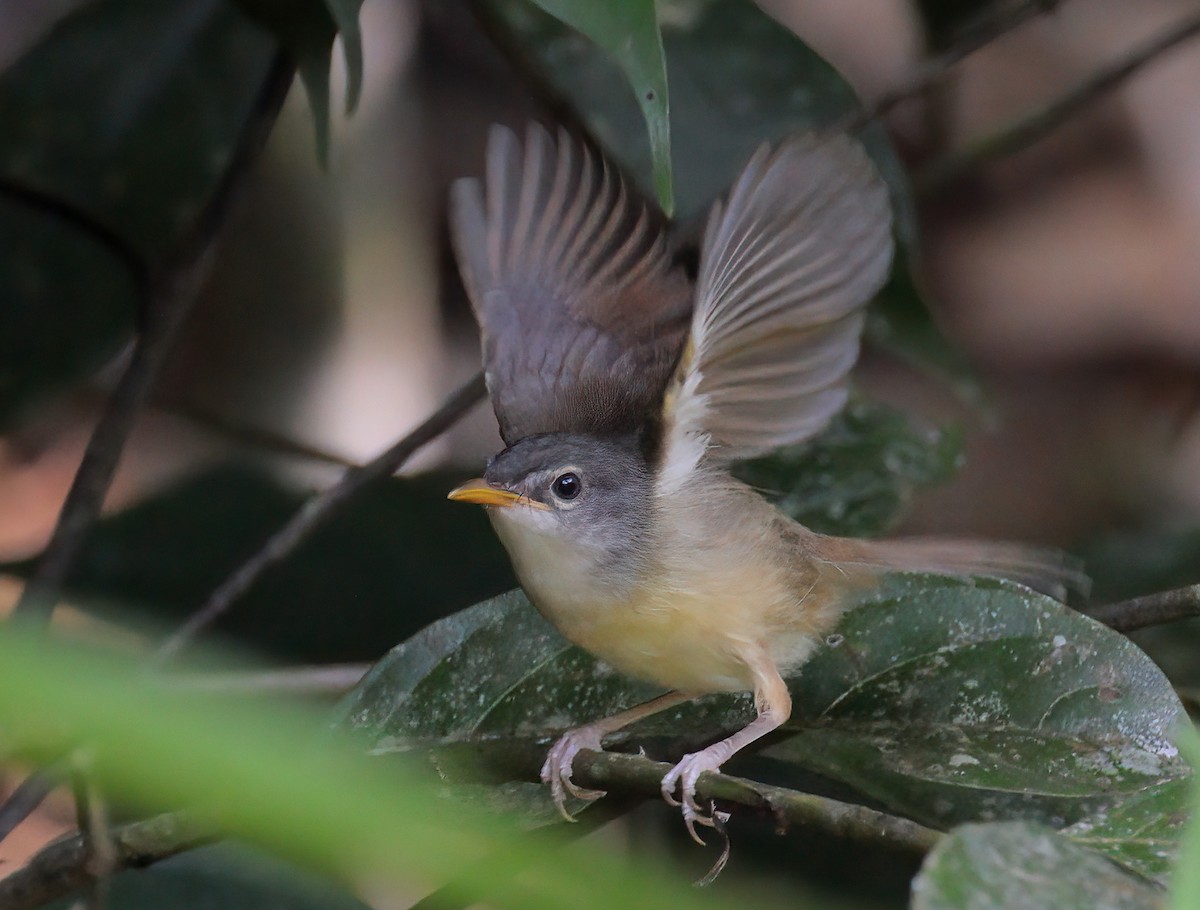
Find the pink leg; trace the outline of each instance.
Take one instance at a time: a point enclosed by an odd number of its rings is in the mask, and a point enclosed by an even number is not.
[[[573,761],[578,752],[585,749],[602,752],[601,742],[603,737],[639,720],[688,700],[691,696],[672,691],[620,713],[594,722],[567,732],[552,747],[541,770],[541,781],[550,784],[554,803],[565,819],[572,822],[576,820],[565,808],[565,799],[567,794],[579,799],[594,800],[605,795],[605,791],[589,790],[577,787],[571,780]]]
[[[682,814],[691,837],[698,843],[703,844],[694,827],[696,823],[712,826],[713,821],[696,802],[695,793],[698,777],[708,771],[716,772],[735,753],[778,727],[787,720],[791,712],[791,699],[786,686],[775,667],[764,655],[753,666],[756,679],[755,693],[758,717],[739,732],[696,753],[685,755],[675,767],[662,779],[662,793],[665,800],[673,806],[682,806]],[[677,786],[681,791],[679,802],[673,799]]]

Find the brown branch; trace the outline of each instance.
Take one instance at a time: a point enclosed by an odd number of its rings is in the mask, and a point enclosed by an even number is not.
[[[1087,615],[1119,632],[1128,632],[1143,628],[1200,616],[1200,584],[1146,595],[1118,602],[1087,608]]]
[[[708,772],[700,776],[696,793],[702,803],[712,800],[743,807],[771,816],[780,832],[792,827],[815,829],[845,839],[874,843],[886,842],[889,846],[924,855],[941,839],[941,833],[912,821],[864,807],[727,775]],[[574,781],[583,787],[599,789],[623,796],[659,797],[662,777],[672,768],[670,764],[653,761],[642,756],[607,752],[581,751],[574,760]]]
[[[209,267],[221,227],[244,186],[248,172],[260,154],[292,82],[295,67],[281,54],[274,62],[224,174],[178,248],[152,274],[148,282],[144,327],[137,339],[130,360],[90,438],[48,544],[14,608],[14,615],[41,624],[48,622],[69,573],[99,515],[122,452],[139,413]]]
[[[23,910],[41,907],[51,901],[89,887],[98,881],[91,870],[92,848],[85,836],[75,835],[55,842],[44,848],[19,869],[0,881],[0,906],[8,910]],[[173,813],[111,829],[114,868],[141,868],[215,840],[217,836],[214,827],[191,814]]]
[[[988,162],[1014,153],[1035,143],[1049,134],[1074,115],[1168,51],[1200,34],[1200,12],[1188,17],[1128,52],[1124,57],[1096,71],[1056,99],[983,138],[932,162],[917,173],[913,184],[918,195],[931,195],[943,191]]]
[[[201,631],[225,613],[266,571],[289,555],[318,526],[364,488],[395,473],[418,450],[439,436],[485,397],[486,389],[481,372],[455,392],[442,407],[409,434],[365,465],[347,470],[336,484],[308,499],[295,516],[270,538],[257,553],[244,563],[212,593],[204,605],[162,643],[152,659],[152,665],[160,666],[179,652]]]

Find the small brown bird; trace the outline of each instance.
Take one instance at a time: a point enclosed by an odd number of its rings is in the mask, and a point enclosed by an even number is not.
[[[802,135],[756,153],[708,218],[695,284],[673,263],[663,226],[602,158],[561,130],[556,137],[537,125],[529,127],[523,149],[511,130],[494,126],[489,139],[485,180],[461,179],[453,187],[451,216],[455,253],[480,326],[487,383],[506,448],[491,460],[483,477],[458,487],[449,498],[485,505],[530,600],[565,636],[625,673],[660,684],[671,691],[644,704],[569,732],[552,747],[541,773],[565,817],[565,794],[587,799],[604,795],[572,784],[572,760],[581,749],[599,750],[605,734],[705,692],[754,691],[758,717],[735,734],[683,759],[661,781],[664,799],[681,807],[688,830],[712,822],[695,800],[696,779],[787,720],[792,705],[783,677],[801,666],[860,592],[890,569],[1008,577],[1058,595],[1082,577],[1057,554],[1023,546],[939,540],[870,541],[822,536],[789,519],[728,472],[730,463],[808,438],[820,431],[847,400],[849,372],[857,359],[865,306],[887,278],[893,251],[888,190],[862,149],[848,137]]]

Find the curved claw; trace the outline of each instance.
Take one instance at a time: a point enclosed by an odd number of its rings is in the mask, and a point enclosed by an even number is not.
[[[661,784],[661,792],[664,799],[671,807],[681,808],[683,819],[691,838],[702,847],[706,844],[694,829],[697,824],[715,829],[718,825],[713,816],[706,813],[696,800],[696,786],[699,776],[706,771],[718,771],[724,756],[718,752],[707,749],[700,752],[686,755],[663,777]],[[681,798],[677,801],[673,796],[678,786]]]
[[[573,760],[582,749],[601,751],[599,731],[590,725],[565,733],[550,749],[540,773],[541,780],[550,785],[552,798],[560,814],[566,821],[573,822],[578,820],[565,808],[566,795],[590,802],[605,796],[607,791],[585,789],[576,785],[572,781]]]

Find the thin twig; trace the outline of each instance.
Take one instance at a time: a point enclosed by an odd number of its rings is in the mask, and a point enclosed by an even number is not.
[[[221,616],[271,567],[293,552],[309,533],[364,488],[393,474],[418,450],[435,439],[484,398],[487,390],[481,372],[455,392],[442,407],[408,435],[365,465],[347,470],[337,483],[307,500],[295,516],[269,539],[262,548],[214,591],[204,605],[162,643],[151,660],[152,665],[160,666],[179,652],[201,631]]]
[[[65,767],[61,762],[32,774],[18,785],[0,806],[0,841],[6,839],[12,831],[34,812],[46,798],[61,782]]]
[[[284,55],[276,57],[255,107],[224,174],[178,249],[154,270],[148,286],[144,330],[139,334],[129,363],[92,434],[59,515],[54,531],[13,611],[14,615],[40,624],[48,623],[69,573],[99,514],[122,452],[142,406],[195,297],[199,284],[207,273],[218,236],[231,207],[241,193],[248,172],[257,159],[290,87],[295,68]]]
[[[1128,632],[1143,628],[1200,616],[1200,584],[1146,595],[1118,602],[1087,608],[1087,615],[1119,632]]]
[[[989,161],[1009,155],[1033,144],[1052,132],[1074,115],[1166,52],[1200,34],[1200,12],[1186,18],[1130,51],[1120,59],[1096,71],[1054,100],[985,137],[934,161],[917,173],[913,184],[919,195],[936,194],[977,170]]]
[[[841,129],[851,133],[885,116],[905,100],[923,94],[945,78],[950,70],[967,57],[1013,31],[1030,20],[1057,9],[1063,0],[1023,0],[1017,3],[999,3],[990,8],[978,20],[964,28],[947,50],[920,63],[914,75],[900,88],[884,93],[869,108],[852,116]]]
[[[86,836],[76,835],[55,842],[44,848],[25,864],[0,882],[0,906],[8,910],[23,910],[41,907],[53,900],[86,888],[96,880],[90,868],[91,850]],[[111,829],[116,868],[140,868],[213,841],[217,836],[213,826],[192,814],[173,813]]]

